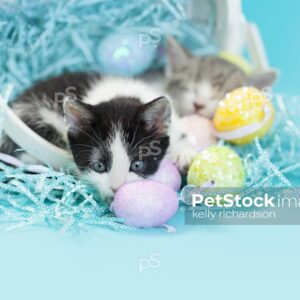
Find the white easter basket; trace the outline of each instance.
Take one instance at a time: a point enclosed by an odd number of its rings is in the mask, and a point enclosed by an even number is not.
[[[269,69],[268,62],[263,43],[260,36],[259,31],[255,24],[247,22],[242,12],[241,4],[241,0],[215,0],[216,16],[216,23],[215,38],[221,50],[239,54],[245,46],[248,50],[252,60],[252,65],[259,70],[265,70]],[[50,165],[56,169],[69,166],[72,161],[70,155],[65,151],[53,145],[41,137],[23,123],[18,117],[5,103],[5,101],[0,101],[0,110],[4,110],[3,123],[3,128],[6,134],[17,144],[31,155],[40,161]],[[210,0],[190,0],[187,9],[188,16],[193,20],[197,20],[200,16],[205,17],[203,8],[207,8]]]

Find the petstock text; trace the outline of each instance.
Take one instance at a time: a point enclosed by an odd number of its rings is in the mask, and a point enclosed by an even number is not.
[[[182,193],[182,199],[187,205],[185,209],[185,223],[188,225],[276,225],[300,225],[300,188],[257,188],[253,189],[231,188],[216,188],[198,189],[194,187],[187,187]]]

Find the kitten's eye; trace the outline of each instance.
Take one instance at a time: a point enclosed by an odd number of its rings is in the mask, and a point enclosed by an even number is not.
[[[140,160],[135,160],[137,161],[134,161],[131,163],[130,170],[134,172],[139,172],[143,170],[145,166],[145,165],[144,161]]]
[[[93,169],[93,170],[99,173],[102,173],[106,171],[106,167],[103,163],[99,162],[95,162],[91,165]]]
[[[190,89],[188,85],[184,82],[183,82],[180,80],[175,80],[171,82],[170,85],[172,87],[174,87],[180,89],[184,91],[189,91]]]
[[[180,85],[178,86],[181,90],[185,91],[189,91],[190,90],[189,87],[188,87],[184,85]]]

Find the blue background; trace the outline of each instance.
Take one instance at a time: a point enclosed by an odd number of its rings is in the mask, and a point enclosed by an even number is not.
[[[299,299],[299,280],[300,226],[222,226],[212,227],[204,226],[186,227],[180,226],[179,233],[171,235],[156,231],[146,234],[116,233],[105,229],[95,230],[88,235],[75,238],[48,229],[33,228],[0,236],[0,299],[10,300],[21,299],[29,300],[42,299],[104,299],[102,297],[130,299],[187,299]],[[281,76],[275,88],[277,92],[294,95],[299,93],[300,64],[299,55],[300,51],[299,22],[300,1],[294,0],[244,0],[244,11],[248,19],[257,23],[263,36],[271,64],[281,71]],[[145,263],[152,255],[160,262],[152,261],[152,267],[140,272],[139,267],[141,260]]]

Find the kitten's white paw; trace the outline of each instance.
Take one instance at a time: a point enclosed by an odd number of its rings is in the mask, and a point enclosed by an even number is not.
[[[194,148],[183,148],[178,154],[176,158],[176,164],[180,171],[184,173],[186,173],[191,164],[191,163],[197,152]]]

